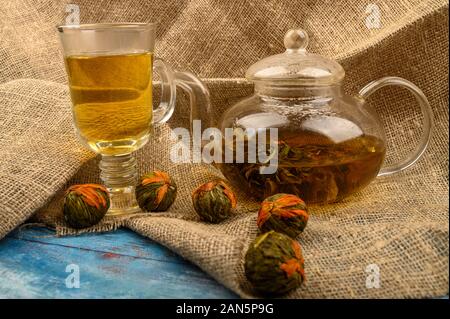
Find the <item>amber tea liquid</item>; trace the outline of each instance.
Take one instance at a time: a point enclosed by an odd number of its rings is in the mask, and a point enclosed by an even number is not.
[[[376,177],[384,159],[385,153],[384,143],[374,136],[364,135],[339,143],[334,143],[326,137],[316,133],[303,131],[294,133],[279,131],[278,162],[278,168],[275,174],[264,175],[259,173],[260,164],[244,163],[224,164],[220,166],[226,176],[242,182],[254,196],[261,200],[268,196],[278,193],[289,193],[297,195],[308,203],[328,203],[335,202],[359,190],[368,184]]]
[[[73,107],[74,120],[81,138],[92,150],[105,155],[117,155],[128,154],[139,148],[147,141],[151,127],[152,119],[152,53],[136,53],[135,54],[101,55],[85,55],[69,56],[65,58]]]

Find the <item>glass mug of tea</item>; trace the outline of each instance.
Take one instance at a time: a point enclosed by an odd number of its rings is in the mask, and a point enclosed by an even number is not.
[[[153,124],[166,122],[173,113],[176,100],[176,85],[189,92],[191,105],[191,121],[196,118],[197,105],[204,106],[202,112],[209,112],[209,93],[207,89],[196,76],[188,72],[174,71],[168,64],[153,56],[156,36],[156,25],[152,23],[116,23],[112,24],[90,24],[57,26],[62,45],[73,107],[73,116],[78,135],[82,142],[92,150],[102,155],[100,163],[101,177],[110,194],[111,204],[107,214],[112,215],[134,213],[140,211],[135,198],[135,185],[137,178],[136,161],[132,153],[147,143],[150,139]],[[152,72],[157,72],[161,79],[161,101],[158,108],[153,109],[152,98]]]

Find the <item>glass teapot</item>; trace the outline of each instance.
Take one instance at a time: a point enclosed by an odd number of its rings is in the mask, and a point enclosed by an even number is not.
[[[220,124],[221,134],[225,136],[224,151],[232,154],[233,161],[225,161],[220,167],[226,177],[241,184],[245,184],[249,192],[260,199],[278,193],[289,193],[297,195],[309,203],[329,203],[338,201],[347,196],[362,189],[378,176],[390,175],[410,167],[419,159],[427,147],[432,127],[432,112],[428,102],[422,91],[410,81],[396,77],[385,77],[367,84],[356,96],[349,96],[344,93],[341,85],[345,75],[344,69],[335,61],[307,52],[308,36],[304,30],[297,29],[288,31],[284,38],[285,52],[262,59],[251,66],[246,73],[246,78],[254,83],[255,94],[240,101],[223,114]],[[386,151],[386,141],[383,127],[376,113],[365,104],[365,99],[377,90],[388,85],[396,85],[406,88],[415,96],[424,116],[422,136],[419,144],[409,157],[392,166],[382,167]],[[233,137],[227,140],[231,133]]]

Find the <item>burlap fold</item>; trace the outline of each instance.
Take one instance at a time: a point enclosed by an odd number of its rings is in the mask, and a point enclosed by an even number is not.
[[[347,73],[344,86],[347,93],[354,94],[367,82],[388,75],[402,76],[422,88],[433,108],[435,127],[429,148],[422,159],[412,168],[394,176],[376,179],[368,188],[338,204],[311,207],[311,217],[305,232],[298,238],[304,252],[307,281],[304,286],[288,296],[293,298],[386,297],[432,297],[448,293],[448,7],[447,1],[391,1],[379,4],[383,25],[381,29],[368,29],[364,22],[366,2],[354,0],[346,4],[278,1],[259,3],[240,1],[231,3],[218,1],[182,1],[175,4],[146,4],[138,7],[138,2],[80,1],[82,22],[109,21],[158,21],[163,25],[158,34],[158,54],[177,66],[184,66],[203,76],[211,92],[216,122],[225,109],[252,92],[252,86],[240,78],[247,66],[261,57],[281,51],[284,31],[299,24],[310,32],[311,50],[339,59]],[[0,238],[31,216],[56,227],[60,235],[77,233],[64,225],[61,219],[61,202],[63,191],[68,184],[99,181],[97,157],[78,143],[71,123],[70,102],[61,61],[56,59],[57,45],[53,25],[61,22],[65,1],[7,1],[0,9],[0,192]],[[174,141],[169,138],[169,127],[188,126],[185,120],[188,107],[187,98],[180,93],[176,112],[170,122],[155,129],[155,141],[137,152],[140,173],[155,169],[165,170],[175,178],[180,189],[177,200],[167,213],[140,214],[130,218],[107,219],[97,226],[83,231],[105,231],[124,226],[158,241],[196,264],[242,297],[256,297],[243,274],[243,257],[249,242],[257,235],[256,218],[257,203],[240,190],[239,185],[233,185],[238,195],[238,211],[232,218],[218,225],[201,223],[192,208],[190,193],[198,184],[222,175],[214,166],[203,164],[172,164],[168,151]],[[400,89],[383,89],[368,101],[378,112],[384,121],[388,142],[387,164],[397,161],[414,148],[421,132],[421,115],[412,97]],[[368,288],[366,280],[374,264],[380,271],[380,288]]]

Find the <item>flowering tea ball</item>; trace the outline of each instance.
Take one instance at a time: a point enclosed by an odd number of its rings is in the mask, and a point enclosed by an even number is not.
[[[147,211],[158,211],[156,212],[166,211],[173,203],[176,197],[177,191],[177,187],[174,181],[167,173],[159,171],[153,171],[141,177],[139,184],[136,188],[136,197],[138,204],[142,210]]]
[[[104,216],[109,208],[110,204],[109,194],[107,190],[104,186],[96,184],[82,184],[80,185],[74,185],[68,188],[65,195],[63,212],[64,218],[68,225],[78,229],[92,226],[98,223]]]
[[[304,261],[302,256],[300,244],[296,241],[285,235],[274,231],[270,231],[259,236],[252,242],[245,256],[245,275],[256,291],[262,294],[271,295],[279,295],[284,294],[299,287],[305,279],[304,268]]]
[[[214,223],[218,223],[229,217],[236,206],[236,199],[235,195],[229,186],[222,181],[221,180],[209,182],[200,186],[194,191],[192,196],[193,204],[195,210],[203,221]]]
[[[280,193],[266,198],[262,203],[258,215],[257,224],[259,229],[263,232],[274,230],[285,234],[293,238],[297,237],[302,232],[306,226],[309,216],[307,212],[307,208],[305,202],[297,196],[289,194],[284,194]]]

